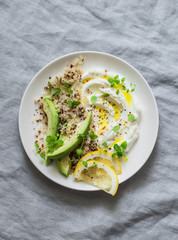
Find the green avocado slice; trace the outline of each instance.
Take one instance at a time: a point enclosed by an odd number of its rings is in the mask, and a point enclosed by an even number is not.
[[[47,135],[56,135],[58,131],[59,119],[58,113],[52,100],[46,97],[44,97],[43,100],[43,109],[47,115],[48,121],[48,128]]]
[[[87,118],[81,123],[80,124],[77,129],[75,134],[71,136],[69,136],[64,140],[64,144],[53,152],[51,153],[47,153],[46,156],[46,164],[48,164],[51,160],[52,159],[59,159],[67,155],[71,152],[79,145],[82,140],[82,138],[77,136],[79,135],[77,134],[86,134],[87,131],[92,119],[92,113],[90,112]]]
[[[67,177],[69,174],[71,168],[71,164],[69,156],[66,156],[62,158],[57,160],[57,164],[60,171],[62,173]]]

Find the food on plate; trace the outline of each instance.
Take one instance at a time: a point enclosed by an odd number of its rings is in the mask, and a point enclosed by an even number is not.
[[[139,127],[140,111],[134,95],[136,84],[127,81],[124,77],[108,72],[110,71],[84,73],[83,68],[85,59],[80,56],[76,59],[74,59],[72,63],[68,63],[63,73],[53,78],[49,77],[49,81],[44,88],[44,92],[39,98],[35,100],[36,110],[35,117],[38,124],[35,135],[36,139],[35,144],[37,151],[41,157],[45,159],[46,165],[51,164],[52,161],[56,161],[60,172],[67,177],[71,173],[77,181],[82,181],[95,186],[113,195],[116,193],[118,186],[118,179],[117,175],[122,173],[121,165],[123,161],[128,161],[127,154],[137,139],[139,134]]]

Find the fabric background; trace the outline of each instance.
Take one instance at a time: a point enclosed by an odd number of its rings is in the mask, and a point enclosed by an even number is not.
[[[87,1],[38,0],[34,1],[20,0],[0,0],[0,76],[1,80],[0,93],[0,131],[1,135],[0,152],[0,239],[10,240],[33,239],[52,240],[67,239],[96,239],[138,239],[178,239],[178,67],[178,0],[158,0],[144,1],[140,0],[100,1],[91,0]],[[156,145],[148,161],[136,175],[126,182],[120,185],[117,195],[113,197],[101,192],[80,192],[67,189],[52,182],[40,173],[32,164],[25,153],[20,140],[18,126],[18,114],[20,102],[25,89],[35,74],[49,62],[58,57],[68,53],[81,50],[92,50],[103,51],[117,56],[127,61],[140,71],[150,85],[156,98],[159,110],[160,122],[159,133]]]

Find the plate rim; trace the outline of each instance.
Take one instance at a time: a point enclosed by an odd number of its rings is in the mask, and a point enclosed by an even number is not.
[[[85,191],[89,192],[94,191],[100,191],[100,189],[77,189],[70,186],[67,186],[62,183],[63,184],[61,184],[45,174],[42,171],[38,166],[36,166],[35,162],[31,160],[30,156],[29,156],[23,141],[21,125],[21,119],[20,117],[22,113],[22,107],[26,94],[27,93],[30,86],[35,80],[38,75],[46,68],[58,61],[64,58],[75,55],[80,55],[88,53],[93,54],[97,54],[106,56],[114,58],[116,60],[118,60],[127,65],[132,69],[140,76],[147,86],[148,89],[151,94],[156,112],[156,131],[155,138],[152,145],[152,149],[149,154],[145,161],[142,162],[138,169],[134,170],[129,176],[129,177],[120,183],[118,184],[121,184],[128,180],[132,177],[142,168],[149,158],[154,149],[157,140],[159,128],[159,113],[157,104],[156,99],[150,86],[146,80],[138,70],[129,63],[121,58],[111,54],[105,52],[95,51],[90,51],[84,50],[86,51],[78,51],[66,54],[54,59],[48,63],[38,71],[32,79],[31,79],[26,88],[21,99],[19,110],[18,119],[18,125],[20,136],[21,142],[26,154],[34,166],[47,178],[59,185],[73,190],[80,191]]]

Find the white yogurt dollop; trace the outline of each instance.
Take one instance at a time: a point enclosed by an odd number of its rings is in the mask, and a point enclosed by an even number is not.
[[[131,89],[131,85],[126,82],[115,84],[112,88],[108,78],[113,78],[113,76],[107,76],[101,73],[94,73],[96,72],[87,74],[83,79],[82,89],[80,89],[81,93],[81,100],[84,105],[88,111],[92,111],[92,124],[95,128],[95,133],[98,137],[97,140],[98,145],[103,148],[103,143],[106,141],[110,151],[113,152],[113,147],[115,143],[119,144],[126,140],[127,146],[126,152],[128,152],[134,143],[137,139],[139,134],[138,127],[140,116],[140,110],[135,100],[134,92],[127,92],[127,89]],[[134,120],[130,121],[128,118],[129,113],[134,116]],[[118,126],[119,130],[115,132],[112,128]],[[108,96],[105,94],[109,94]]]

